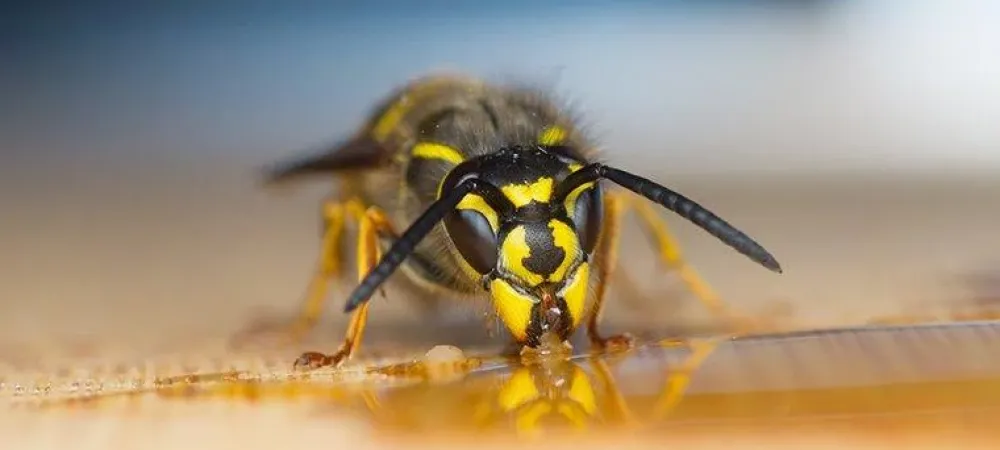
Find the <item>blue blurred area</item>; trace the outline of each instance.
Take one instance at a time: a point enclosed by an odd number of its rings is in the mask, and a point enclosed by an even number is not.
[[[991,150],[1000,140],[988,118],[999,112],[998,64],[984,59],[998,33],[987,18],[1000,7],[936,6],[929,1],[893,2],[690,1],[420,2],[279,2],[221,1],[163,1],[160,5],[116,2],[36,3],[4,15],[0,80],[0,131],[5,156],[22,161],[80,161],[121,158],[244,158],[257,163],[340,137],[358,123],[375,100],[397,84],[433,69],[460,69],[485,76],[532,81],[549,85],[571,100],[595,126],[598,137],[623,157],[646,158],[682,171],[715,168],[791,170],[810,166],[869,165],[893,158],[938,164],[941,155],[964,155],[960,162],[1000,161]]]
[[[827,0],[616,0],[551,0],[544,2],[513,0],[502,2],[427,0],[418,2],[402,0],[340,1],[334,2],[317,0],[307,1],[214,0],[210,1],[188,0],[154,3],[96,0],[83,2],[65,2],[55,5],[51,2],[20,5],[17,10],[20,18],[40,19],[46,23],[115,23],[120,25],[159,24],[174,22],[220,24],[226,22],[266,22],[289,21],[299,24],[319,21],[325,24],[338,21],[416,19],[440,17],[463,18],[523,18],[539,14],[552,15],[573,15],[642,9],[681,14],[699,11],[714,11],[744,8],[784,8],[807,9],[838,2]]]

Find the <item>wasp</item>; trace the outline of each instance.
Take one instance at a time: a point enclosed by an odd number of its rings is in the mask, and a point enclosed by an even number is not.
[[[583,325],[594,349],[633,345],[630,333],[606,337],[598,331],[607,284],[615,265],[620,224],[626,211],[636,212],[658,244],[662,259],[678,272],[691,290],[710,308],[722,312],[726,307],[681,256],[677,244],[655,206],[665,208],[692,222],[748,258],[779,274],[782,270],[776,259],[754,240],[700,204],[660,184],[601,161],[601,151],[574,114],[547,92],[524,85],[496,83],[469,75],[437,73],[414,78],[385,97],[354,135],[328,147],[267,168],[264,182],[271,185],[322,175],[339,181],[339,189],[323,203],[324,230],[320,260],[295,331],[300,333],[315,324],[327,293],[328,282],[340,273],[342,236],[346,223],[357,224],[357,284],[345,302],[344,311],[352,315],[342,344],[334,353],[306,352],[294,362],[297,369],[339,365],[357,352],[366,328],[370,299],[397,270],[428,292],[488,302],[519,349],[536,349],[551,336],[564,344]]]

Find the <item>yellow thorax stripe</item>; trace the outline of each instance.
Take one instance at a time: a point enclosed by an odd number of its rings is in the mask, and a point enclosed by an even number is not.
[[[452,147],[443,144],[426,142],[416,143],[411,152],[415,158],[432,159],[436,159],[446,161],[457,165],[463,161],[464,157],[459,151]]]
[[[538,140],[539,144],[548,146],[561,144],[565,140],[567,133],[564,128],[557,126],[551,126],[544,129],[540,134]]]
[[[384,142],[403,120],[413,107],[419,104],[429,97],[439,92],[437,88],[453,81],[448,77],[434,77],[414,84],[410,89],[399,97],[374,124],[371,132],[375,140],[379,142]]]

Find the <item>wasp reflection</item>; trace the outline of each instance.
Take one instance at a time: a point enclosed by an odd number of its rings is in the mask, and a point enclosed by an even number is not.
[[[668,359],[633,355],[610,355],[585,357],[581,359],[564,358],[524,362],[504,369],[471,374],[460,381],[442,384],[423,383],[400,388],[384,390],[376,395],[378,401],[370,411],[379,426],[399,431],[477,431],[516,432],[521,435],[536,436],[550,430],[585,430],[595,428],[636,428],[665,419],[680,402],[696,370],[715,346],[695,346],[678,363],[668,363]],[[624,383],[616,377],[616,373],[628,375]],[[628,370],[614,370],[629,364]]]
[[[595,422],[610,425],[627,424],[629,415],[626,405],[605,361],[593,358],[588,364],[592,370],[589,374],[582,364],[566,360],[519,367],[495,390],[477,402],[472,416],[480,429],[511,423],[521,433],[538,433],[545,426],[567,426],[581,430]]]

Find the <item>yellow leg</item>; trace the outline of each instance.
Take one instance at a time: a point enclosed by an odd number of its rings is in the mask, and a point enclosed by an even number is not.
[[[741,316],[733,312],[701,277],[695,269],[685,261],[681,253],[679,244],[670,231],[665,221],[649,202],[642,198],[631,196],[627,199],[622,199],[626,206],[636,212],[648,234],[654,238],[658,247],[660,259],[667,265],[670,270],[676,271],[688,288],[711,313],[730,321],[739,321],[743,325]]]
[[[351,218],[359,222],[363,219],[365,208],[360,200],[354,198],[343,202],[328,202],[324,204],[323,215],[326,225],[321,247],[321,251],[316,271],[310,283],[306,300],[301,313],[292,328],[293,339],[297,341],[314,326],[322,312],[322,308],[326,301],[329,288],[329,281],[339,276],[341,269],[341,255],[342,235],[347,219]]]
[[[691,353],[685,360],[680,367],[671,371],[667,378],[662,395],[654,406],[653,419],[657,421],[668,416],[682,400],[690,384],[692,376],[722,341],[714,338],[713,340],[701,340],[688,342]],[[675,346],[675,342],[665,342],[665,346]]]
[[[384,212],[377,207],[371,206],[365,211],[361,220],[358,235],[357,265],[359,283],[375,266],[381,257],[381,250],[379,243],[379,236],[390,235],[394,240],[398,236]],[[365,302],[353,312],[350,321],[343,343],[337,351],[331,355],[315,352],[306,352],[295,361],[295,368],[314,368],[331,365],[336,366],[350,358],[360,347],[367,321],[369,302]]]
[[[313,328],[322,312],[322,308],[326,300],[330,281],[339,276],[342,267],[341,250],[343,232],[349,218],[359,222],[365,214],[364,204],[360,199],[354,197],[340,201],[329,200],[323,203],[321,212],[324,228],[318,260],[314,274],[311,278],[302,310],[292,324],[283,323],[279,324],[269,323],[255,324],[234,338],[237,347],[262,333],[276,331],[281,336],[280,341],[299,342],[304,335]]]
[[[614,421],[623,425],[630,426],[638,425],[638,421],[635,419],[616,382],[606,361],[598,357],[593,357],[590,361],[593,368],[598,379],[604,387],[604,396],[608,402],[608,407],[605,414],[608,414]]]
[[[604,230],[598,244],[595,260],[597,274],[595,298],[588,315],[587,334],[592,346],[599,350],[611,347],[617,349],[631,347],[634,340],[632,336],[627,333],[606,338],[601,336],[598,327],[604,308],[604,299],[607,288],[607,283],[613,273],[617,260],[617,255],[620,223],[624,210],[623,197],[615,192],[610,192],[605,196],[603,222]]]

